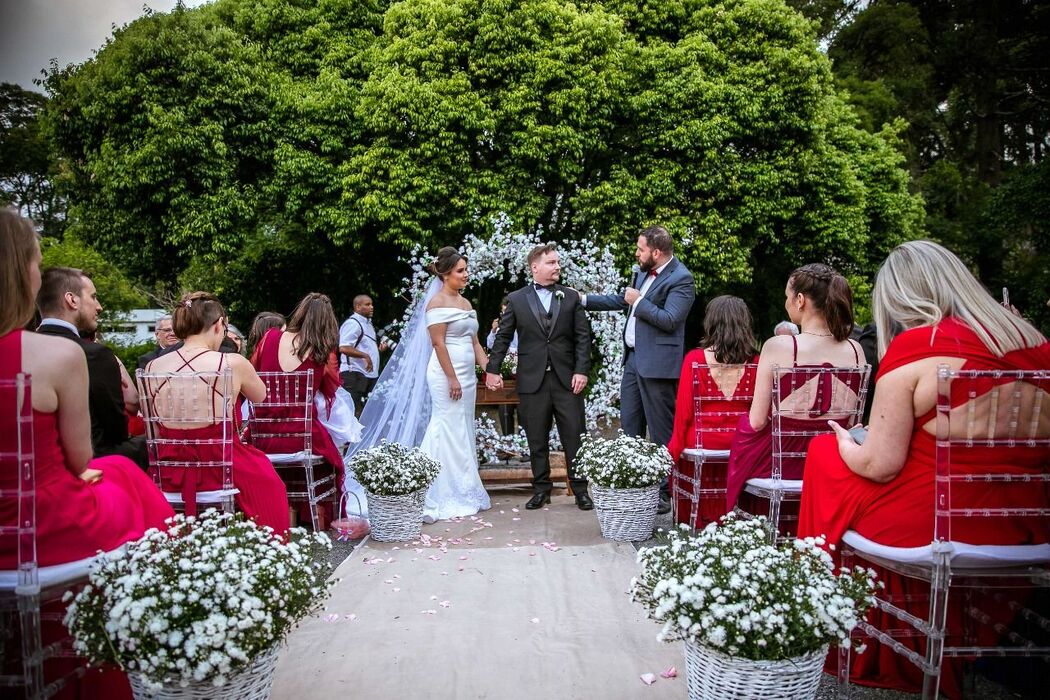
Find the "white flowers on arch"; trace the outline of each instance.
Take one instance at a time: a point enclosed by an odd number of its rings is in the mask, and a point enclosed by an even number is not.
[[[469,289],[491,280],[504,282],[507,292],[526,283],[530,275],[527,259],[530,250],[542,242],[542,230],[532,233],[516,230],[509,216],[502,214],[492,219],[493,233],[485,237],[469,234],[458,251],[468,259],[470,275]],[[601,357],[587,390],[585,405],[588,432],[619,417],[619,392],[622,374],[624,316],[620,314],[601,313],[590,316],[594,344]],[[624,281],[615,263],[611,248],[586,240],[558,243],[562,273],[561,283],[585,293],[612,294],[623,290]],[[421,299],[431,276],[427,269],[432,259],[432,252],[416,246],[408,260],[412,271],[398,294],[412,300],[401,323],[406,322]],[[478,419],[477,428],[479,448],[487,462],[495,458],[495,450],[502,446],[507,452],[517,452],[524,443],[523,436],[499,436],[492,422]]]

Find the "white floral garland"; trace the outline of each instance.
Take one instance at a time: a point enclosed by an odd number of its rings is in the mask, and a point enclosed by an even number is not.
[[[493,233],[485,237],[469,234],[458,251],[469,260],[470,281],[468,289],[489,280],[505,281],[509,290],[526,283],[530,274],[527,259],[529,251],[542,242],[542,230],[532,233],[516,230],[509,216],[503,213],[492,220]],[[585,404],[587,432],[595,430],[601,424],[608,425],[619,416],[619,391],[622,375],[624,315],[616,313],[591,314],[593,341],[602,359],[588,388]],[[581,240],[558,244],[562,270],[561,283],[588,294],[615,294],[623,289],[624,281],[610,248],[588,240]],[[427,269],[432,259],[432,253],[417,246],[407,261],[413,273],[405,281],[398,295],[413,300],[400,323],[405,324],[415,309],[415,304],[422,299],[431,276]],[[490,455],[495,448],[514,453],[520,444],[520,437],[499,435],[493,423],[487,424],[479,419],[476,425],[478,443],[485,446],[484,454]],[[499,441],[506,438],[506,446]]]

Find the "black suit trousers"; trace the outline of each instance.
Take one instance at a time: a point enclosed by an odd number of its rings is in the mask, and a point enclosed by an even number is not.
[[[587,494],[587,480],[577,476],[575,470],[575,460],[586,424],[583,395],[574,393],[562,385],[551,371],[546,371],[537,392],[519,394],[518,414],[528,439],[533,477],[533,488],[536,493],[549,493],[553,486],[550,475],[549,453],[550,449],[549,438],[552,422],[556,423],[565,454],[567,471],[573,494]]]

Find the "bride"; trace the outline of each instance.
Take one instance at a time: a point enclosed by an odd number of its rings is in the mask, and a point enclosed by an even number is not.
[[[478,323],[476,313],[461,293],[469,279],[466,259],[450,246],[440,249],[429,271],[435,276],[422,300],[416,305],[394,354],[382,373],[361,415],[365,427],[363,439],[354,446],[355,451],[375,446],[383,440],[418,447],[442,464],[443,468],[428,490],[424,512],[424,522],[470,515],[489,508],[491,503],[478,474],[474,420],[476,385],[475,364],[486,366],[487,357],[478,339]]]

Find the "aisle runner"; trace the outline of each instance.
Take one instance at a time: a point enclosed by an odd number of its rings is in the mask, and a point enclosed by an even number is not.
[[[570,497],[558,497],[543,511],[524,511],[527,494],[503,492],[493,496],[493,508],[474,518],[425,526],[419,544],[367,542],[337,568],[337,582],[326,610],[295,629],[281,655],[273,692],[274,700],[334,699],[497,698],[559,699],[564,698],[684,698],[686,694],[682,645],[656,642],[659,626],[645,617],[642,607],[630,602],[626,589],[636,570],[634,547],[601,539],[594,514],[579,511]],[[672,665],[683,674],[671,680],[659,675]],[[654,673],[656,683],[645,685],[639,676]]]

